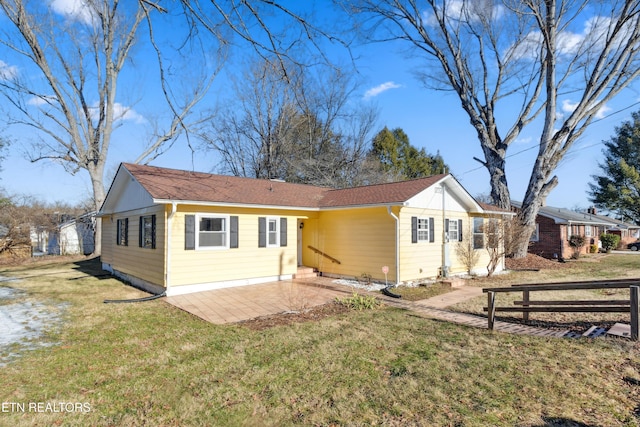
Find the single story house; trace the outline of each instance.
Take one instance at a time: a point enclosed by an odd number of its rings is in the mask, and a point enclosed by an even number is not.
[[[294,278],[302,266],[313,268],[322,275],[353,278],[366,274],[377,280],[401,283],[468,272],[462,261],[457,259],[453,245],[469,239],[482,256],[472,271],[478,274],[486,273],[489,256],[484,248],[483,221],[512,214],[475,201],[453,176],[446,174],[408,181],[341,189],[335,189],[267,180],[209,174],[124,163],[119,167],[99,213],[102,220],[102,238],[101,261],[104,269],[144,289],[173,295],[212,289]],[[503,259],[497,270],[504,267]]]
[[[607,216],[597,215],[594,208],[590,208],[587,212],[579,212],[563,208],[548,206],[541,206],[536,219],[536,229],[531,237],[528,252],[548,258],[555,259],[569,259],[576,253],[576,249],[568,245],[571,235],[585,236],[585,245],[577,251],[579,255],[588,253],[591,245],[601,246],[599,236],[604,233],[620,234],[624,233],[625,237],[637,235],[639,227],[623,223]],[[523,205],[519,202],[513,200],[511,203],[514,208],[518,209]],[[634,242],[636,237],[629,237]]]

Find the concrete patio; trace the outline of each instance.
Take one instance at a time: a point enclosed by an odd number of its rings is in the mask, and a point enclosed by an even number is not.
[[[333,284],[331,279],[319,278],[280,281],[261,284],[227,288],[167,297],[167,302],[181,309],[212,323],[218,324],[231,323],[284,312],[299,311],[330,302],[336,298],[351,295],[355,289],[346,286]]]

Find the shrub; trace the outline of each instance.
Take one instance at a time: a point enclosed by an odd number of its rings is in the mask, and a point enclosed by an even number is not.
[[[590,247],[590,253],[592,253],[593,254],[598,252],[598,245],[596,244],[591,244]]]
[[[337,302],[350,308],[359,311],[367,309],[373,309],[378,307],[381,303],[374,296],[357,294],[359,293],[354,292],[352,296],[343,298],[337,297],[336,300]]]
[[[581,235],[572,235],[569,239],[569,246],[571,246],[574,250],[574,254],[573,252],[572,258],[577,259],[579,256],[581,249],[585,244],[586,240],[585,236]]]
[[[602,244],[602,248],[604,252],[609,252],[617,247],[620,241],[620,236],[613,234],[603,234],[601,235],[600,236],[600,240]]]

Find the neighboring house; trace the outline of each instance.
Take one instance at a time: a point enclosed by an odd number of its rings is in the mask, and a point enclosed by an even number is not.
[[[292,278],[296,275],[300,266],[312,267],[325,276],[354,278],[366,274],[377,280],[386,280],[381,267],[388,266],[388,278],[390,283],[411,282],[444,275],[466,273],[467,268],[455,257],[454,243],[470,238],[481,256],[473,271],[479,274],[487,271],[488,253],[484,248],[483,223],[491,218],[512,214],[476,202],[454,178],[448,174],[402,182],[366,186],[339,190],[284,182],[207,174],[131,164],[121,164],[98,215],[102,218],[102,245],[101,260],[104,269],[142,288],[171,295]],[[503,258],[497,270],[503,268]]]
[[[620,240],[619,248],[626,248],[627,244],[637,241],[640,237],[640,226],[624,222],[617,219],[601,215],[597,215],[596,208],[592,207],[587,210],[587,213],[597,218],[610,222],[612,224],[606,230],[607,233],[619,235],[621,239]]]
[[[541,206],[536,219],[536,228],[530,240],[528,252],[548,258],[557,259],[569,259],[576,253],[576,249],[569,245],[569,240],[572,235],[585,236],[585,244],[577,253],[582,254],[588,253],[591,245],[601,246],[599,236],[603,233],[621,234],[635,242],[635,238],[628,237],[637,234],[639,227],[621,222],[605,216],[595,214],[595,209],[591,208],[586,212],[578,212],[562,208],[547,206]],[[513,200],[511,203],[514,208],[519,209],[522,204]]]
[[[75,218],[68,219],[51,230],[44,228],[40,228],[31,232],[31,239],[34,253],[38,253],[50,255],[88,255],[94,252],[94,235],[96,212],[90,212]]]

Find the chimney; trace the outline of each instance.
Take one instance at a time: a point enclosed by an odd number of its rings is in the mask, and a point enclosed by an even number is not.
[[[592,215],[596,215],[596,208],[593,206],[592,206],[587,209],[587,213]]]

